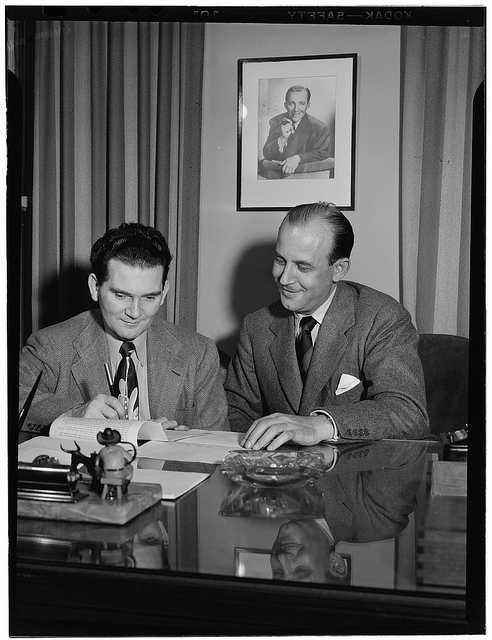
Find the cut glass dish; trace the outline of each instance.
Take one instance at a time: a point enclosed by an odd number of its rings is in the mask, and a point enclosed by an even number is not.
[[[235,450],[229,452],[224,459],[221,466],[221,473],[228,478],[237,483],[247,486],[268,487],[277,486],[300,487],[320,477],[325,471],[326,467],[323,455],[317,452],[299,451],[255,451]]]

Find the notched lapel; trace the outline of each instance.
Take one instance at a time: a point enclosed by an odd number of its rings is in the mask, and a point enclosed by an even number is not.
[[[271,356],[277,372],[279,382],[287,401],[290,405],[294,414],[298,412],[302,393],[302,382],[295,350],[295,324],[294,317],[291,313],[290,315],[275,319],[270,326],[270,331],[275,335],[269,347]]]
[[[298,152],[298,151],[305,142],[306,138],[306,132],[309,124],[305,115],[296,129],[295,133],[292,137],[292,141],[288,151],[289,155],[293,155]]]
[[[74,348],[80,358],[72,364],[72,374],[76,383],[84,398],[90,398],[100,393],[109,394],[110,391],[104,369],[104,363],[109,363],[109,349],[104,331],[100,324],[94,316],[92,320],[74,342]]]
[[[149,405],[151,414],[153,418],[167,417],[172,420],[171,412],[174,413],[177,401],[180,396],[184,382],[186,369],[186,364],[178,355],[182,347],[181,342],[176,339],[170,332],[166,331],[160,326],[158,331],[151,325],[148,331],[147,348]]]
[[[317,398],[322,390],[328,383],[336,371],[340,369],[339,364],[349,343],[345,334],[355,321],[353,306],[350,295],[343,286],[344,283],[339,283],[335,296],[324,318],[319,330],[302,397],[300,409],[301,413],[311,410],[312,406],[317,404]],[[338,380],[334,380],[330,386],[330,390],[334,396]]]

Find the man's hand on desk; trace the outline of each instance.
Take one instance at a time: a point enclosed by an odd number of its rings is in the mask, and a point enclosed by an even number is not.
[[[68,417],[85,418],[100,419],[104,418],[109,419],[125,419],[125,410],[119,400],[109,395],[99,394],[86,403],[82,403],[73,407],[63,415]]]
[[[296,444],[305,445],[314,445],[333,438],[333,426],[330,420],[325,415],[299,416],[279,413],[275,413],[255,421],[248,430],[242,443],[243,447],[256,450],[261,449],[274,450],[286,442],[291,441]]]

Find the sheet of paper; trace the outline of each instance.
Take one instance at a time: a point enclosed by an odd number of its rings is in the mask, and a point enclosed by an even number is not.
[[[239,442],[241,442],[245,434],[238,432],[191,429],[187,431],[166,431],[169,437],[169,441],[173,442],[178,441],[192,440],[192,444],[206,444],[236,448],[240,447]]]
[[[200,462],[214,464],[220,464],[228,452],[235,449],[241,449],[239,442],[242,438],[244,434],[231,432],[227,432],[229,442],[227,445],[222,439],[222,445],[219,437],[214,440],[213,436],[210,436],[209,443],[197,442],[197,438],[179,440],[174,442],[163,443],[155,442],[145,442],[138,450],[138,455],[143,457],[164,460],[169,460],[195,462]]]
[[[153,483],[160,484],[162,488],[162,499],[167,500],[173,500],[178,498],[205,480],[209,474],[201,473],[158,470],[147,468],[136,468],[133,473],[132,482]]]

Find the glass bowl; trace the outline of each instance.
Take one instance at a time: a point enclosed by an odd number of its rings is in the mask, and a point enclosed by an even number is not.
[[[299,451],[259,451],[233,450],[226,455],[221,465],[221,473],[232,481],[245,486],[266,487],[278,486],[298,487],[308,484],[324,474],[326,467],[323,454],[317,452]]]

